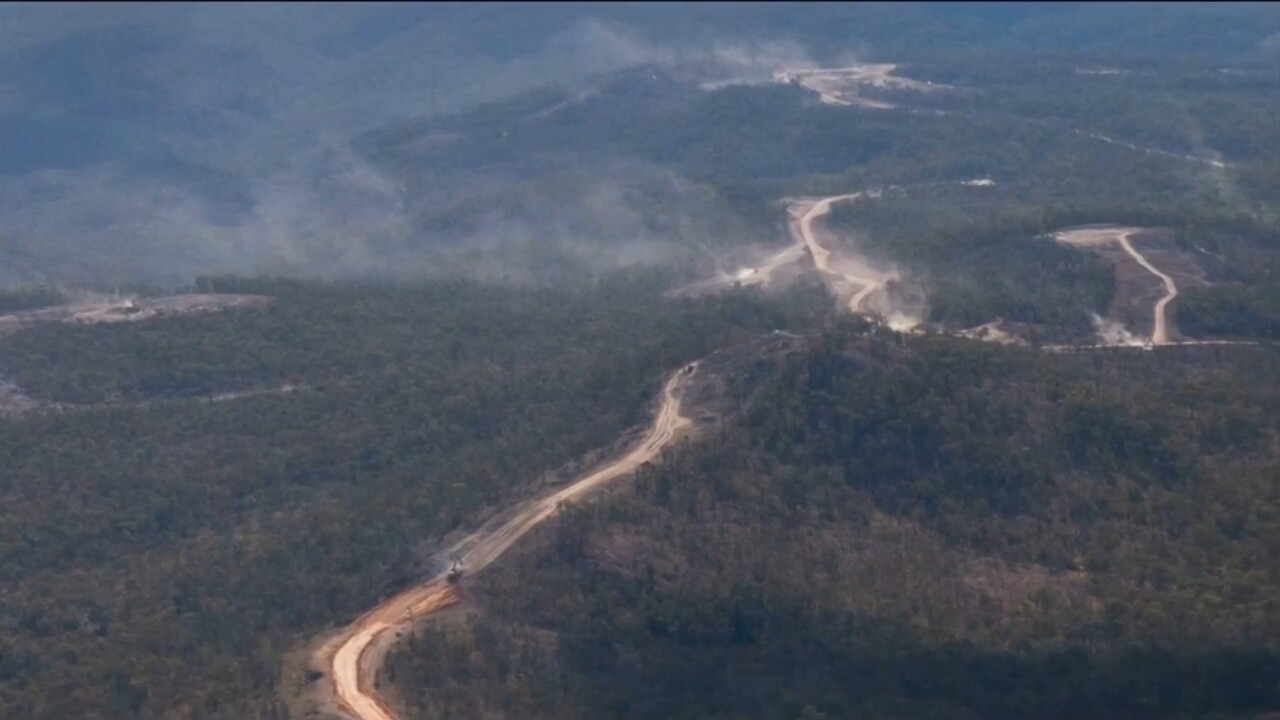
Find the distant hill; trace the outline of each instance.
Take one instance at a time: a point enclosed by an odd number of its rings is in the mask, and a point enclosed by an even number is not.
[[[135,279],[178,284],[201,272],[268,268],[302,274],[381,272],[386,262],[362,263],[363,250],[339,251],[347,243],[379,242],[398,196],[348,153],[348,137],[395,120],[449,113],[555,81],[573,82],[595,73],[641,64],[713,60],[740,68],[801,61],[834,62],[856,56],[902,61],[974,51],[1022,50],[1085,53],[1106,57],[1199,55],[1212,62],[1256,65],[1280,52],[1280,18],[1269,4],[991,5],[954,8],[950,4],[810,6],[799,12],[788,4],[477,5],[371,3],[355,5],[151,6],[53,6],[14,4],[0,9],[0,146],[0,283],[57,280],[111,284]],[[356,197],[360,212],[329,210],[337,199]]]

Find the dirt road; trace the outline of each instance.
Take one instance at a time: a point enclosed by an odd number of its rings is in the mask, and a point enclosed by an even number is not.
[[[806,249],[820,273],[841,283],[853,284],[857,289],[848,304],[850,311],[856,313],[869,312],[865,305],[867,298],[884,285],[892,276],[870,274],[869,270],[861,273],[833,268],[831,260],[831,252],[819,242],[813,228],[814,222],[829,213],[833,202],[879,196],[879,191],[869,191],[828,197],[815,200],[800,200],[792,202],[787,209],[790,215],[789,230],[793,240],[792,244],[771,256],[761,266],[744,268],[723,276],[713,282],[723,285],[768,285],[778,269],[803,258]],[[860,265],[864,264],[850,261],[841,265]]]
[[[882,191],[877,189],[816,199],[794,200],[787,205],[790,218],[788,226],[793,243],[771,256],[761,266],[742,268],[696,284],[685,289],[733,285],[744,286],[769,284],[779,269],[805,257],[807,251],[819,273],[833,281],[838,295],[852,290],[847,306],[854,314],[874,314],[867,301],[891,280],[898,278],[896,273],[877,271],[857,255],[846,255],[832,259],[832,252],[821,243],[814,228],[815,222],[830,213],[833,203],[868,197],[879,197]],[[897,312],[891,314],[889,324],[896,329],[910,330],[919,324],[919,320]],[[966,181],[962,184],[985,188],[995,184],[991,180]],[[894,185],[888,189],[899,189]]]
[[[378,696],[374,688],[377,670],[398,631],[420,619],[456,603],[459,599],[456,588],[441,574],[386,601],[364,615],[318,650],[316,654],[316,666],[324,668],[339,710],[355,720],[396,720],[397,716]],[[534,527],[555,513],[561,503],[581,497],[602,485],[627,474],[653,459],[692,422],[680,413],[679,388],[696,369],[696,364],[675,373],[664,386],[660,408],[646,437],[626,454],[563,488],[520,507],[509,519],[492,529],[484,529],[455,544],[447,552],[450,557],[458,557],[467,574],[477,572],[495,560]]]
[[[873,274],[867,269],[837,269],[832,267],[830,251],[819,243],[813,229],[814,221],[829,214],[833,203],[878,194],[873,191],[869,193],[856,193],[826,197],[813,202],[807,206],[802,203],[793,207],[801,213],[798,222],[792,227],[812,255],[816,268],[822,273],[850,283],[859,288],[853,295],[848,304],[849,310],[856,314],[864,314],[869,312],[866,303],[869,297],[878,290],[882,289],[888,280],[892,279],[892,275]]]
[[[759,267],[747,267],[683,288],[684,292],[734,285],[745,286],[770,284],[777,270],[804,257],[806,248],[817,270],[825,276],[836,281],[837,291],[855,288],[847,305],[854,314],[869,314],[873,312],[867,301],[890,281],[898,278],[897,273],[878,270],[856,255],[847,254],[832,261],[832,252],[822,245],[814,228],[815,222],[830,213],[832,205],[837,202],[880,197],[883,192],[957,184],[965,187],[988,188],[996,186],[996,182],[987,177],[961,181],[947,181],[896,186],[892,185],[882,188],[815,199],[793,200],[788,205],[790,220],[788,227],[793,243],[770,257]],[[906,313],[895,311],[889,313],[886,322],[894,329],[904,331],[918,327],[920,320]]]
[[[1130,240],[1131,232],[1120,235],[1118,241],[1122,248],[1143,267],[1162,281],[1166,293],[1154,305],[1154,322],[1151,340],[1154,345],[1163,345],[1169,342],[1168,326],[1166,312],[1167,304],[1177,297],[1178,290],[1172,278],[1158,269],[1133,247]]]
[[[1054,237],[1061,242],[1083,247],[1095,247],[1112,243],[1116,243],[1143,268],[1161,280],[1165,293],[1154,305],[1154,315],[1151,341],[1152,345],[1165,345],[1170,343],[1166,309],[1169,303],[1178,296],[1178,289],[1173,279],[1150,263],[1132,244],[1131,237],[1142,230],[1141,228],[1119,227],[1095,227],[1074,229],[1057,232]]]
[[[756,268],[744,268],[737,271],[725,280],[729,283],[735,283],[745,286],[760,284],[768,284],[772,279],[774,273],[780,268],[802,258],[804,253],[804,246],[802,242],[798,241],[770,257],[764,264]]]

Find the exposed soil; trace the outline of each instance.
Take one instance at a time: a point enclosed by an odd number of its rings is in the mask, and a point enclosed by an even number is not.
[[[873,64],[869,63],[840,68],[784,68],[774,72],[774,81],[784,83],[797,82],[803,86],[818,93],[822,103],[833,105],[853,106],[871,109],[890,109],[896,107],[891,103],[867,96],[866,91],[887,88],[925,92],[950,88],[944,85],[918,81],[893,74],[898,67],[894,64]]]
[[[395,715],[375,690],[376,673],[386,653],[403,629],[423,618],[456,604],[461,597],[457,586],[446,571],[383,602],[324,643],[314,655],[313,666],[324,675],[322,704],[331,710],[359,720],[395,720]],[[533,528],[555,514],[560,504],[582,497],[656,459],[664,448],[693,430],[693,421],[681,413],[681,399],[685,387],[698,371],[696,362],[674,373],[664,387],[657,415],[647,435],[628,452],[568,485],[503,514],[448,549],[445,554],[459,561],[467,574],[477,572],[493,562]]]
[[[270,302],[271,298],[259,295],[225,294],[189,294],[176,296],[153,298],[120,298],[78,302],[8,314],[0,316],[0,336],[35,325],[50,322],[89,324],[139,321],[157,317],[215,311],[238,307],[261,307]]]

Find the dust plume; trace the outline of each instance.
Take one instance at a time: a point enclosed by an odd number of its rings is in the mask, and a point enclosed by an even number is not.
[[[468,254],[455,247],[435,248],[434,238],[414,225],[421,207],[403,186],[354,154],[346,138],[395,120],[456,111],[552,82],[573,82],[592,75],[646,63],[674,63],[680,52],[671,45],[652,42],[625,24],[565,10],[517,50],[467,41],[449,28],[461,20],[439,7],[378,5],[366,10],[349,6],[300,11],[290,6],[247,7],[214,15],[199,7],[120,7],[119,12],[91,10],[62,23],[51,9],[8,7],[0,34],[0,58],[13,73],[0,84],[0,115],[41,117],[42,123],[0,127],[0,141],[35,149],[0,165],[0,283],[63,282],[104,287],[135,281],[169,286],[185,284],[199,273],[267,272],[326,277],[433,273]],[[657,262],[698,227],[646,229],[616,178],[610,178],[575,205],[591,215],[579,228],[506,218],[471,237],[481,276],[537,275],[528,268],[502,268],[500,247],[515,253],[526,244],[596,269]],[[51,130],[93,141],[76,155],[59,149]],[[515,9],[491,12],[493,22],[519,25],[521,16]],[[604,232],[594,243],[583,233],[594,223]]]
[[[1091,313],[1090,317],[1100,344],[1107,346],[1117,346],[1134,347],[1143,346],[1147,343],[1145,339],[1130,332],[1122,323],[1101,317],[1095,313]]]

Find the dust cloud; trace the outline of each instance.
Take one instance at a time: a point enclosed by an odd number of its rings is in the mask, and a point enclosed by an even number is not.
[[[0,86],[0,112],[54,118],[72,134],[94,138],[94,150],[73,161],[48,152],[20,166],[0,164],[0,284],[64,283],[105,288],[134,281],[174,288],[209,273],[269,273],[316,277],[397,277],[456,272],[493,280],[540,281],[548,272],[527,254],[544,253],[590,275],[622,266],[688,262],[687,246],[714,242],[733,227],[711,228],[687,218],[657,229],[638,216],[645,210],[615,173],[606,173],[580,198],[566,201],[549,222],[485,212],[473,233],[441,239],[417,227],[425,207],[396,180],[361,159],[348,142],[355,134],[405,118],[438,116],[553,82],[572,83],[596,74],[648,63],[708,63],[728,74],[767,78],[769,66],[803,59],[801,46],[785,43],[664,44],[626,23],[563,11],[518,48],[493,38],[466,41],[448,28],[459,20],[446,10],[416,6],[330,7],[302,14],[288,6],[248,7],[215,15],[198,7],[155,9],[130,5],[117,12],[88,11],[64,22],[46,8],[8,8],[0,35],[0,59],[15,71]],[[563,219],[570,210],[587,214],[580,222]],[[482,37],[498,29],[468,26]]]

